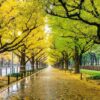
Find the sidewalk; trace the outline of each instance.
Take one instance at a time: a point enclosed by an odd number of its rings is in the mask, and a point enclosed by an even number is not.
[[[41,72],[35,75],[30,76],[32,77],[24,78],[26,79],[20,82],[21,83],[16,83],[17,91],[13,90],[14,91],[9,92],[9,94],[7,94],[6,98],[2,99],[3,100],[100,100],[100,88],[99,88],[94,85],[94,86],[87,83],[76,78],[75,78],[68,73],[65,73],[65,71],[57,70],[59,69],[50,68],[46,68]],[[10,90],[11,89],[7,90],[10,91]],[[1,97],[1,93],[0,95]]]

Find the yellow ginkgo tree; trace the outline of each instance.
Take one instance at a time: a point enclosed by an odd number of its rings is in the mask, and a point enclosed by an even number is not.
[[[40,10],[42,6],[41,6],[40,2],[39,2],[35,0],[30,0],[30,2],[26,1],[14,0],[6,0],[3,2],[2,0],[0,7],[0,14],[1,12],[0,19],[0,53],[2,53],[6,51],[11,51],[16,49],[22,46],[23,45],[22,42],[24,42],[25,39],[31,32],[33,30],[40,26],[41,26],[41,20],[43,20],[43,17],[39,17],[43,15],[42,10],[39,12],[39,10]]]

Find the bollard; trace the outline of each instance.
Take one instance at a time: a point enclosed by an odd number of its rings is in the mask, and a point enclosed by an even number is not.
[[[33,72],[31,69],[31,74],[32,76]]]
[[[31,69],[30,71],[30,76],[31,74]]]
[[[32,70],[31,69],[31,74],[33,74]]]
[[[80,73],[80,80],[82,80],[82,73]]]
[[[32,75],[34,72],[34,70],[32,70]]]
[[[26,77],[26,72],[24,72],[24,77]]]
[[[23,77],[23,73],[21,73],[21,80]]]
[[[31,72],[30,70],[30,74],[31,76]]]
[[[33,71],[31,69],[31,74],[33,74]]]
[[[8,75],[8,86],[10,83],[10,75]]]
[[[28,77],[29,75],[29,70],[28,72]]]
[[[69,69],[70,75],[72,73],[72,69]]]
[[[27,77],[27,71],[25,71],[25,77]]]
[[[27,72],[26,70],[25,75],[27,78]]]
[[[29,72],[27,70],[27,76],[29,76]]]
[[[87,76],[86,81],[88,81],[88,77]]]
[[[17,73],[16,80],[17,82],[18,80],[18,75]]]
[[[29,70],[27,73],[27,76],[29,76]]]
[[[28,76],[28,72],[26,70],[26,78]]]

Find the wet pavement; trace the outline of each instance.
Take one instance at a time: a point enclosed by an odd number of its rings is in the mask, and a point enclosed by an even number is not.
[[[38,73],[36,74],[26,78],[12,85],[8,88],[4,90],[0,91],[0,100],[100,100],[100,89],[98,88],[92,87],[94,86],[89,86],[89,85],[79,80],[73,78],[68,74],[63,71],[61,71],[57,69],[51,68],[53,67],[49,67]]]

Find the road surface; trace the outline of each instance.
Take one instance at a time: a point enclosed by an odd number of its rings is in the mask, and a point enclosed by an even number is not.
[[[71,76],[71,75],[66,73],[63,71],[50,67],[48,67],[41,72],[35,75],[33,75],[30,77],[26,78],[23,80],[16,83],[12,85],[8,88],[3,91],[0,92],[0,100],[100,100],[100,89],[93,86],[91,86],[87,84],[82,81],[76,79],[72,77]]]

